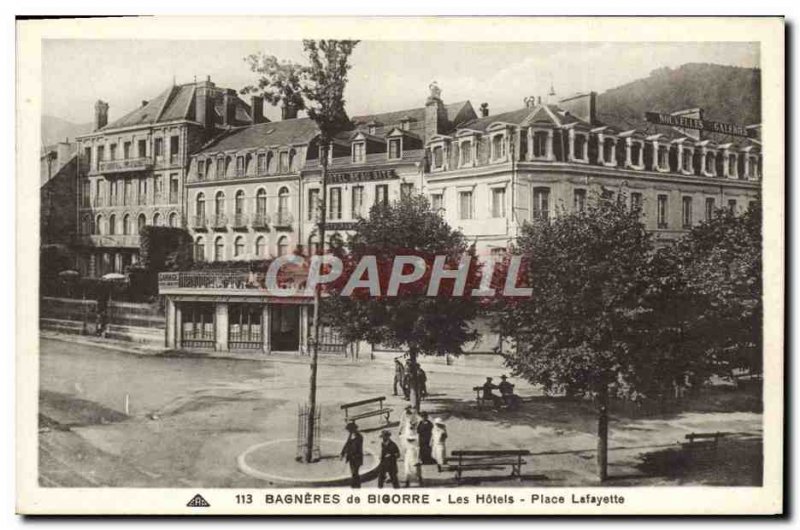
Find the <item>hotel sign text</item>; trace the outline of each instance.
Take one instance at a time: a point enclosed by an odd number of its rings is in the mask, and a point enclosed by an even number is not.
[[[396,179],[399,178],[394,169],[383,169],[379,170],[369,170],[338,172],[330,172],[327,177],[329,184],[338,184],[356,182],[364,182]]]
[[[736,125],[682,116],[651,112],[645,112],[645,119],[646,121],[654,124],[681,128],[703,130],[709,132],[746,137],[755,137],[755,131],[748,130],[744,127]]]

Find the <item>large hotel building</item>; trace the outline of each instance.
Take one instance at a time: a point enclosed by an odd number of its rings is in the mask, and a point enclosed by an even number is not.
[[[760,197],[761,158],[759,137],[705,136],[693,131],[653,125],[642,131],[600,121],[595,92],[560,99],[527,97],[521,109],[492,115],[484,103],[477,111],[469,101],[445,104],[435,83],[422,107],[352,118],[352,128],[337,135],[329,149],[326,235],[346,234],[374,203],[395,201],[404,193],[424,193],[452,226],[459,229],[487,255],[504,253],[517,236],[524,222],[582,208],[596,195],[620,193],[643,208],[646,224],[658,240],[673,239],[721,207],[743,210]],[[259,96],[245,103],[231,90],[220,89],[209,81],[173,87],[112,124],[106,124],[107,105],[97,102],[95,132],[79,138],[79,220],[82,272],[94,275],[123,268],[137,259],[139,227],[150,223],[185,227],[193,238],[195,260],[212,261],[266,259],[294,252],[313,253],[319,246],[317,226],[321,188],[320,146],[315,122],[285,110],[281,121],[266,120]],[[167,347],[304,352],[308,346],[309,301],[268,298],[248,270],[219,272],[196,270],[161,274],[160,293],[167,297]],[[702,109],[656,109],[702,119]],[[326,344],[336,350],[339,346],[332,335]]]

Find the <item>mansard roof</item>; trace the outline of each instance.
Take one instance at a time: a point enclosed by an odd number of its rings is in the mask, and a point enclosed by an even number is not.
[[[190,120],[195,120],[195,103],[196,83],[189,83],[170,87],[142,106],[128,113],[100,129],[104,131],[120,128],[143,125],[149,125],[185,119]],[[235,122],[240,125],[249,122],[251,109],[247,103],[236,97],[235,102],[236,107]],[[214,97],[215,123],[221,125],[224,111],[223,106],[222,89],[216,89],[217,93]]]
[[[316,123],[308,118],[292,119],[258,124],[235,128],[219,136],[204,146],[199,154],[215,153],[225,151],[252,149],[274,146],[303,145],[309,143],[319,132]]]

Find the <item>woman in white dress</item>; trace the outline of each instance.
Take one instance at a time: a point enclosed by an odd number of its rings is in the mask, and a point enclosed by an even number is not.
[[[404,467],[405,485],[408,489],[410,485],[410,481],[412,474],[416,476],[419,487],[422,487],[421,465],[419,459],[419,449],[416,436],[408,435],[405,439],[404,448]]]
[[[407,437],[415,435],[416,431],[417,418],[415,410],[411,406],[407,406],[401,419],[398,434],[398,438],[401,442],[401,445],[405,448]]]
[[[433,449],[433,457],[437,464],[438,469],[441,473],[443,467],[446,463],[446,456],[447,452],[446,448],[447,432],[446,427],[441,418],[436,418],[434,421],[434,427],[432,435]]]

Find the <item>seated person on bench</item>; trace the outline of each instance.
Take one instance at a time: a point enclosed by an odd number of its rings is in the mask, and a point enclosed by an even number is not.
[[[502,374],[500,383],[497,387],[499,390],[504,403],[509,409],[517,409],[521,404],[521,399],[513,393],[514,385],[507,381],[507,376]]]
[[[491,377],[487,377],[485,382],[482,387],[483,396],[482,397],[484,401],[492,401],[494,406],[498,407],[502,406],[503,402],[503,398],[494,394],[493,390],[499,387],[492,383],[493,379]]]

